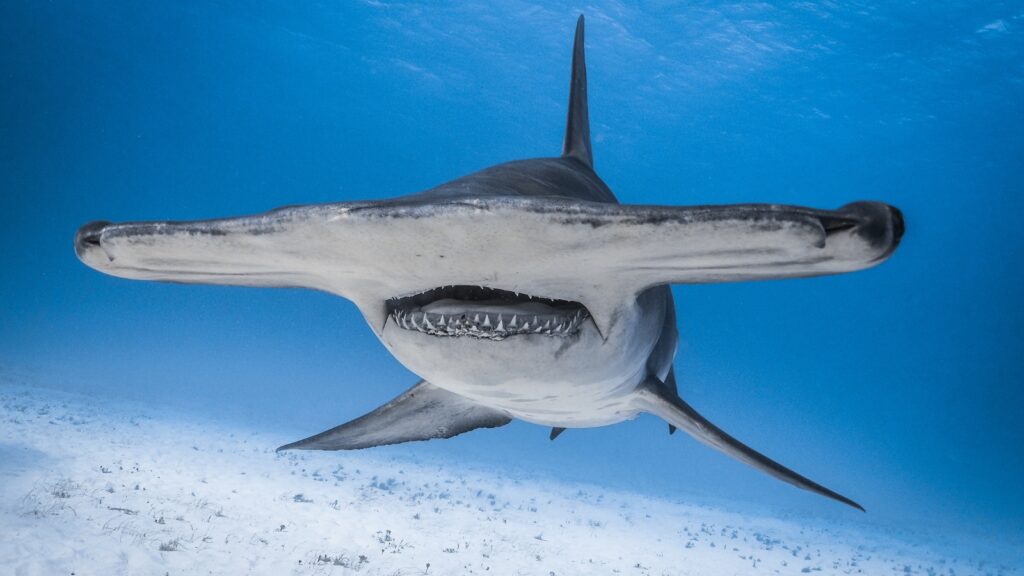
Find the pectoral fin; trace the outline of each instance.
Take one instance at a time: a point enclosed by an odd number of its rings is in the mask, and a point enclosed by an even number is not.
[[[740,442],[710,422],[675,394],[670,392],[661,382],[652,379],[638,391],[638,402],[644,410],[659,417],[676,426],[701,442],[757,469],[795,486],[838,501],[863,511],[863,506],[787,468]]]
[[[300,449],[315,450],[352,450],[399,443],[452,437],[474,429],[499,427],[509,423],[511,419],[504,413],[475,403],[461,396],[422,381],[413,387],[381,407],[359,418],[308,438],[278,448],[278,450]]]

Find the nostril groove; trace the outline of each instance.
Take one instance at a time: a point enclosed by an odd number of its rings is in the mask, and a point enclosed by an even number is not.
[[[104,221],[96,221],[87,224],[81,227],[77,235],[77,241],[80,246],[101,247],[101,237],[103,230],[111,223]]]

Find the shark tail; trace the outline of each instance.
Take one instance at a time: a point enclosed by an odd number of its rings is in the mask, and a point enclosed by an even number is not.
[[[860,504],[825,487],[774,461],[737,440],[712,423],[694,409],[665,384],[651,376],[638,391],[637,401],[643,410],[657,416],[684,431],[702,443],[772,476],[797,487],[835,500],[862,511],[866,510]]]

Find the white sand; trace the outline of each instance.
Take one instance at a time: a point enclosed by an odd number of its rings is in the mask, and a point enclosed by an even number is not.
[[[440,467],[378,458],[372,453],[274,453],[274,447],[293,439],[193,420],[131,403],[118,403],[7,382],[0,384],[0,574],[30,575],[195,574],[529,574],[722,575],[729,574],[1010,575],[1020,570],[958,549],[903,542],[891,536],[806,521],[741,515],[709,507],[656,500],[600,488],[503,477],[450,463]]]

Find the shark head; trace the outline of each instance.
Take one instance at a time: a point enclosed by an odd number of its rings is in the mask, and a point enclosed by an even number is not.
[[[174,282],[309,288],[337,294],[355,303],[374,332],[401,363],[429,381],[451,385],[471,398],[483,398],[513,381],[543,383],[558,374],[566,388],[603,385],[609,391],[625,381],[642,379],[647,359],[658,343],[669,302],[649,295],[666,284],[720,282],[808,276],[857,270],[878,264],[892,253],[903,231],[900,212],[881,203],[857,203],[832,211],[775,205],[743,205],[682,207],[630,206],[559,196],[513,195],[484,186],[489,171],[484,171],[477,185],[466,189],[472,196],[419,195],[387,202],[357,202],[291,207],[253,216],[190,222],[91,223],[80,229],[75,247],[82,262],[107,274],[126,278]],[[554,164],[586,174],[590,169],[568,158],[519,162],[514,170],[538,179]],[[630,415],[618,412],[584,420],[596,424]]]

